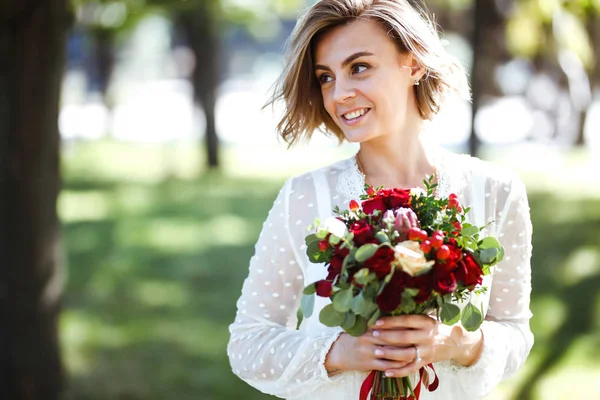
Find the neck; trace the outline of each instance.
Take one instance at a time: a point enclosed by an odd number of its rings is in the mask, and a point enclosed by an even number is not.
[[[383,136],[369,141],[361,143],[358,159],[362,170],[371,186],[377,187],[382,185],[388,187],[424,187],[422,182],[426,175],[435,174],[435,167],[430,155],[419,138],[420,129],[404,134]]]

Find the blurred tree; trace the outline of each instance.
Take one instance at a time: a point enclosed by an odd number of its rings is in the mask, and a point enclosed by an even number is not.
[[[2,192],[0,199],[0,252],[3,266],[0,281],[0,296],[4,318],[0,327],[0,363],[1,367],[0,398],[15,400],[58,400],[63,387],[63,371],[60,360],[57,327],[61,296],[60,237],[56,206],[59,189],[59,144],[58,119],[59,91],[63,68],[66,32],[71,22],[66,0],[23,0],[9,2],[3,1],[0,5],[0,185]]]
[[[595,61],[600,51],[599,37],[600,23],[600,0],[432,0],[429,5],[443,29],[471,38],[473,57],[471,68],[471,82],[473,90],[473,122],[483,99],[487,96],[502,96],[496,82],[496,68],[514,56],[531,60],[537,73],[544,72],[554,77],[557,84],[570,93],[570,104],[579,121],[576,144],[584,144],[584,127],[591,98],[590,77],[593,85],[599,81],[599,63]],[[477,153],[478,144],[476,132],[473,125],[469,145],[471,153]],[[467,14],[471,16],[472,24],[464,20]],[[556,122],[559,118],[557,114],[550,117]]]
[[[479,152],[480,142],[477,136],[475,124],[475,119],[484,99],[491,96],[496,96],[500,94],[498,88],[495,84],[495,67],[509,59],[510,57],[505,44],[505,27],[506,21],[501,9],[498,8],[498,2],[494,0],[435,0],[429,3],[429,8],[435,16],[436,21],[447,31],[452,31],[468,39],[472,48],[472,58],[470,68],[470,74],[472,94],[472,116],[471,131],[468,145],[470,154],[476,156]],[[514,0],[506,0],[505,5]]]
[[[305,0],[274,0],[255,2],[228,0],[70,0],[74,7],[80,11],[80,22],[89,28],[95,39],[95,49],[98,66],[101,93],[105,96],[114,61],[114,42],[116,34],[135,26],[138,21],[150,13],[158,11],[170,14],[174,22],[182,31],[196,59],[196,67],[191,77],[195,100],[200,104],[206,116],[205,146],[207,153],[207,164],[209,168],[215,168],[219,166],[218,136],[216,128],[215,107],[219,82],[222,77],[219,72],[220,44],[226,25],[233,23],[249,27],[256,24],[267,11],[279,15],[289,15],[305,3]],[[260,6],[261,12],[256,11]]]
[[[563,90],[569,93],[571,110],[576,117],[577,130],[574,142],[577,145],[584,145],[584,131],[587,112],[592,100],[592,86],[597,79],[597,58],[600,53],[599,45],[593,41],[600,11],[600,0],[559,0],[553,1],[531,0],[520,0],[515,6],[507,27],[507,40],[510,51],[515,55],[533,60],[537,71],[546,71],[556,77],[556,81]]]

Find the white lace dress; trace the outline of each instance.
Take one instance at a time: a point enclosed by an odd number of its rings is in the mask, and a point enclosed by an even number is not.
[[[305,285],[326,277],[325,266],[310,263],[305,253],[304,239],[308,227],[317,216],[322,220],[331,215],[332,206],[347,208],[349,200],[358,198],[365,182],[357,167],[354,157],[311,172],[288,180],[281,190],[263,226],[237,306],[237,315],[230,329],[231,336],[227,351],[233,372],[250,385],[265,393],[288,399],[333,400],[358,400],[360,388],[368,372],[349,371],[329,378],[324,366],[324,360],[331,346],[341,332],[341,328],[329,328],[319,322],[318,314],[330,300],[318,297],[312,317],[304,320],[297,331],[297,312]],[[533,344],[533,336],[529,327],[530,312],[529,299],[531,289],[530,266],[532,229],[525,187],[515,174],[494,165],[466,155],[458,155],[439,149],[435,161],[439,182],[438,193],[441,197],[456,192],[462,204],[471,207],[468,221],[481,227],[491,221],[489,233],[497,236],[505,249],[505,259],[483,283],[490,290],[473,301],[483,305],[486,316],[482,329],[484,334],[484,348],[479,360],[472,367],[464,367],[449,361],[434,364],[440,380],[439,388],[435,392],[422,391],[421,399],[460,400],[484,398],[503,379],[516,372],[523,364]]]

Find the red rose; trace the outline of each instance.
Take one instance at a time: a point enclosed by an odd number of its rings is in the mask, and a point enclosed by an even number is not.
[[[334,255],[336,255],[342,257],[342,259],[346,257],[349,253],[349,249],[346,247],[342,248],[342,243],[339,244],[335,246],[334,247]]]
[[[373,237],[374,232],[374,228],[370,225],[364,220],[360,220],[352,224],[349,230],[354,234],[354,240],[357,246],[360,246],[364,244]]]
[[[320,280],[315,283],[316,293],[318,296],[323,297],[330,297],[332,293],[332,282],[325,280]]]
[[[363,263],[363,266],[367,268],[376,274],[378,278],[382,278],[386,276],[391,270],[391,264],[395,258],[395,254],[393,249],[387,246],[383,246],[378,249],[375,254]]]
[[[379,210],[382,212],[386,211],[386,207],[384,201],[384,200],[381,196],[377,195],[377,196],[370,199],[368,199],[362,202],[362,206],[363,212],[364,212],[369,215],[374,213],[375,210]]]
[[[342,270],[342,268],[344,257],[341,256],[336,254],[332,257],[328,270],[328,274],[327,278],[328,280],[332,280],[340,274]]]
[[[387,194],[386,199],[387,206],[392,209],[403,207],[408,207],[410,200],[410,189],[402,189],[394,188],[390,190],[389,194]]]
[[[419,289],[419,293],[414,298],[416,303],[420,304],[430,299],[431,295],[432,281],[432,273],[425,273],[425,274],[413,277],[409,283],[408,287]]]
[[[471,288],[478,284],[482,283],[483,270],[471,254],[467,252],[463,252],[463,258],[458,262],[457,267],[455,274],[457,280],[462,282],[465,287]]]
[[[377,296],[376,301],[382,312],[389,313],[401,306],[402,294],[411,276],[401,270],[397,270],[394,274],[390,282],[386,285],[381,294]]]
[[[437,292],[443,295],[445,294],[452,293],[457,287],[457,281],[454,273],[445,270],[440,268],[436,268],[433,275],[433,289]]]

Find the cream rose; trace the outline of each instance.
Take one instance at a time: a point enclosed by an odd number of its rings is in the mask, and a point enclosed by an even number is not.
[[[394,250],[395,252],[395,264],[400,267],[403,271],[412,276],[415,276],[428,271],[435,263],[435,261],[427,261],[419,243],[415,241],[408,240],[402,242],[395,246]]]

